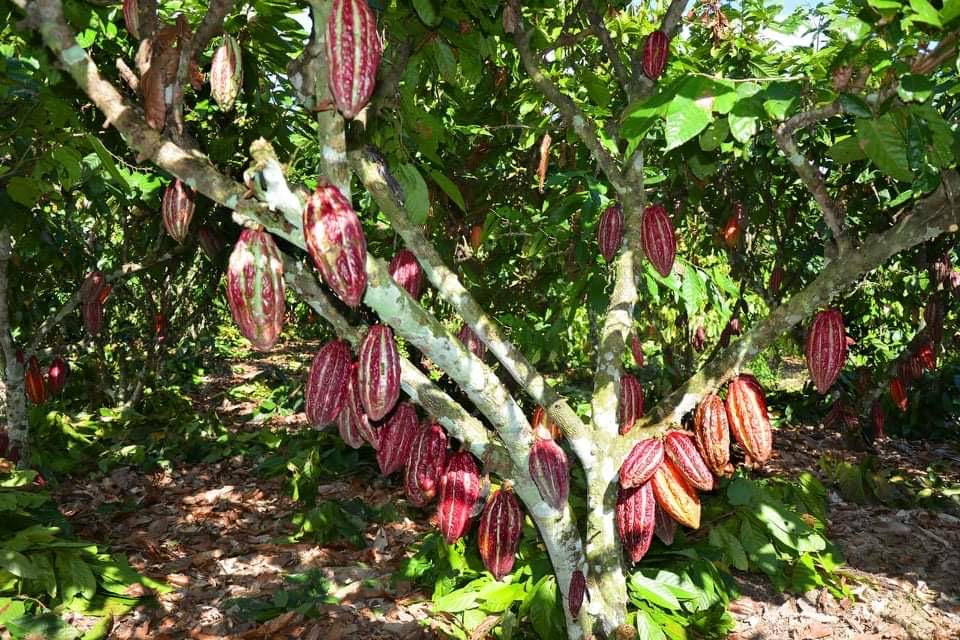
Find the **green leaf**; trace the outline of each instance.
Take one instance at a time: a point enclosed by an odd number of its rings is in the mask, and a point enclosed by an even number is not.
[[[439,612],[447,612],[454,613],[476,608],[476,602],[479,596],[477,591],[458,590],[434,600],[434,609]]]
[[[438,39],[434,41],[435,58],[442,77],[444,80],[452,85],[456,85],[458,77],[457,70],[457,62],[449,45],[442,40]]]
[[[730,132],[729,123],[727,118],[722,118],[712,122],[704,131],[699,138],[700,148],[704,151],[711,151],[717,149],[727,138]]]
[[[648,601],[652,604],[668,609],[677,610],[681,608],[680,603],[675,596],[669,589],[655,581],[646,577],[641,572],[636,572],[630,577],[629,586],[632,597]]]
[[[864,99],[857,95],[846,93],[841,93],[839,97],[840,104],[844,112],[858,117],[867,118],[873,118],[873,113],[869,105]]]
[[[923,22],[938,27],[942,26],[939,13],[928,0],[910,0],[911,8],[917,13],[911,18],[915,21]]]
[[[740,571],[748,571],[749,565],[746,553],[739,539],[728,530],[726,526],[722,526],[711,529],[708,539],[710,544],[720,549],[725,553],[730,564]]]
[[[940,18],[943,24],[945,25],[957,18],[960,14],[960,0],[947,0],[943,3],[943,7],[940,12]]]
[[[750,504],[758,494],[756,485],[752,480],[745,478],[739,477],[733,479],[727,487],[727,497],[731,505],[740,506]]]
[[[93,573],[90,568],[76,552],[58,551],[56,555],[56,568],[62,590],[62,596],[63,600],[69,600],[76,596],[80,596],[88,600],[92,598],[96,590],[96,581]]]
[[[826,543],[824,539],[801,520],[796,514],[791,512],[781,503],[761,500],[757,506],[756,516],[766,527],[772,536],[783,544],[800,552],[811,552],[824,550]]]
[[[431,0],[413,0],[413,5],[419,17],[428,26],[435,26],[440,23],[441,18]]]
[[[783,567],[783,563],[778,556],[772,542],[753,527],[748,520],[744,519],[741,524],[741,530],[739,539],[751,562],[769,576],[776,576],[780,574]]]
[[[565,630],[565,622],[555,578],[553,575],[547,575],[539,581],[528,598],[530,624],[541,640],[558,640],[566,637]]]
[[[799,99],[801,91],[799,85],[792,83],[775,82],[768,87],[764,95],[763,107],[766,113],[773,119],[779,121],[785,120],[788,114],[793,108]]]
[[[28,558],[19,552],[6,549],[0,550],[0,570],[3,570],[21,578],[37,578],[37,572]]]
[[[659,625],[655,622],[647,612],[639,609],[636,613],[636,618],[635,622],[638,634],[638,640],[667,640]]]
[[[41,196],[45,192],[48,185],[44,182],[30,178],[16,176],[9,179],[6,186],[6,192],[13,201],[27,208],[32,208],[37,202]]]
[[[841,37],[845,38],[851,42],[855,42],[864,38],[870,33],[871,29],[870,25],[862,20],[854,16],[844,15],[840,15],[831,22],[830,29],[838,33]]]
[[[482,607],[485,611],[497,613],[506,610],[516,601],[522,601],[525,596],[525,587],[523,583],[505,583],[497,581],[491,581],[479,590],[478,594],[478,598],[484,602]]]
[[[429,193],[426,183],[417,168],[411,164],[406,163],[398,166],[395,172],[395,177],[402,187],[404,192],[404,204],[411,222],[415,224],[422,224],[426,221],[429,210]]]
[[[939,168],[946,168],[954,162],[954,135],[949,125],[937,111],[929,105],[912,106],[910,110],[913,115],[922,120],[928,129],[932,140],[930,145],[926,147],[927,158],[930,163]]]
[[[829,156],[835,161],[841,164],[845,164],[865,159],[866,155],[859,145],[859,139],[855,136],[847,136],[839,139],[828,151]]]
[[[664,133],[666,141],[666,150],[668,151],[681,145],[700,133],[710,122],[712,118],[712,113],[695,102],[682,98],[678,96],[671,105],[666,116],[666,121],[664,127]]]
[[[694,317],[703,307],[706,300],[706,289],[697,269],[689,263],[685,263],[685,267],[681,289],[681,295],[688,317]]]
[[[748,142],[757,132],[759,123],[764,114],[762,106],[754,97],[738,101],[728,116],[730,129],[733,138],[739,142],[744,143]]]
[[[466,211],[465,203],[459,187],[443,174],[436,170],[431,170],[430,175],[431,179],[453,200],[462,211]]]
[[[877,118],[871,119],[858,119],[855,124],[861,147],[873,163],[888,176],[901,181],[911,181],[913,176],[908,163],[906,143],[891,114],[887,113]]]
[[[935,85],[934,81],[930,77],[923,75],[909,74],[902,77],[898,86],[898,95],[904,102],[925,102],[932,96]]]

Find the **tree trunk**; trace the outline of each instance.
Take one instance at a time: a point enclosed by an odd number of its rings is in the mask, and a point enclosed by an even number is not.
[[[6,407],[6,422],[5,427],[9,440],[11,450],[15,448],[20,452],[21,464],[25,464],[28,457],[28,439],[23,366],[16,360],[16,351],[10,329],[8,298],[8,267],[12,252],[12,243],[9,228],[0,228],[0,348],[5,366],[3,367]]]

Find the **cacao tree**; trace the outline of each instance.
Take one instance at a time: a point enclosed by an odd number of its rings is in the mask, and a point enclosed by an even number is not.
[[[920,322],[899,321],[916,336],[885,340],[904,354],[858,353],[887,365],[854,399],[854,414],[882,425],[877,400],[888,385],[896,406],[907,406],[907,379],[935,365],[953,292],[958,188],[953,127],[958,11],[896,2],[840,7],[812,41],[776,48],[764,32],[780,23],[772,8],[677,0],[648,7],[603,2],[407,3],[369,5],[365,0],[315,0],[289,7],[221,1],[172,7],[151,0],[77,9],[58,0],[16,0],[19,46],[45,46],[43,67],[61,69],[108,127],[109,145],[163,180],[150,199],[156,220],[182,248],[163,251],[141,238],[129,257],[154,265],[190,248],[189,272],[163,280],[224,272],[214,227],[235,235],[222,290],[239,329],[257,350],[271,350],[285,326],[288,293],[312,307],[337,335],[313,359],[305,391],[307,416],[318,428],[335,423],[349,446],[374,446],[383,475],[399,472],[411,503],[427,506],[436,497],[438,528],[449,543],[477,528],[475,539],[485,567],[498,580],[510,574],[525,518],[534,524],[551,562],[570,639],[627,633],[627,576],[657,536],[669,545],[678,524],[694,530],[701,524],[701,497],[733,472],[732,461],[759,470],[776,450],[764,388],[748,370],[755,356],[786,338],[804,346],[811,379],[819,394],[832,394],[856,344],[882,320],[857,308],[873,288],[913,282],[909,306],[931,309]],[[81,307],[88,334],[99,335],[111,286],[132,269],[91,263],[77,273],[64,310]],[[0,331],[9,393],[41,403],[47,394],[33,361],[16,364],[5,299],[0,296]],[[76,205],[67,198],[44,201],[18,176],[4,179],[20,210],[68,212]],[[570,464],[583,477],[583,495],[572,496]],[[84,274],[103,268],[103,282],[80,287]],[[805,13],[778,27],[803,34]],[[91,45],[85,33],[109,30],[116,35]],[[0,277],[11,254],[0,235]],[[198,227],[194,212],[224,211]],[[285,14],[298,9],[306,31]],[[31,332],[35,348],[48,332]]]

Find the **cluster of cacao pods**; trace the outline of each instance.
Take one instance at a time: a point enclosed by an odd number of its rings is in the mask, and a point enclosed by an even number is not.
[[[662,440],[653,438],[643,440],[635,445],[619,470],[619,489],[616,507],[616,524],[621,541],[632,562],[637,563],[646,553],[655,534],[666,544],[671,544],[677,523],[698,529],[700,521],[700,500],[697,492],[714,489],[714,476],[725,476],[731,474],[730,453],[731,433],[746,455],[747,462],[764,463],[772,454],[772,434],[763,391],[756,379],[743,373],[729,383],[725,402],[714,393],[704,398],[694,413],[694,434],[677,430],[668,432]]]
[[[43,404],[52,396],[59,394],[65,386],[69,371],[68,363],[59,356],[52,360],[45,375],[36,356],[30,356],[25,365],[24,378],[25,393],[32,404],[37,405]]]
[[[227,274],[227,297],[232,316],[240,331],[257,350],[267,351],[273,347],[282,329],[285,316],[285,287],[283,262],[278,249],[271,235],[262,228],[247,228],[242,231],[229,259]]]
[[[327,23],[326,46],[329,86],[336,107],[345,118],[352,119],[366,106],[374,90],[377,72],[382,57],[382,45],[373,13],[365,0],[333,0]]]
[[[83,324],[87,332],[92,336],[98,335],[102,328],[104,305],[112,291],[112,285],[108,284],[103,273],[99,271],[94,271],[87,275],[79,290],[79,294]]]
[[[307,201],[303,214],[303,232],[307,249],[315,265],[328,285],[344,303],[351,307],[358,307],[366,290],[367,278],[365,267],[366,261],[366,239],[359,219],[351,204],[338,188],[322,177]]]

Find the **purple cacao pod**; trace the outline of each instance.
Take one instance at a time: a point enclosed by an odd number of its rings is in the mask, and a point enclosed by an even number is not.
[[[641,222],[641,245],[644,252],[650,262],[661,276],[666,277],[670,274],[675,259],[676,249],[676,241],[674,229],[666,210],[662,205],[650,205],[644,211]]]
[[[352,119],[365,107],[373,92],[382,53],[382,44],[377,30],[376,19],[365,0],[333,0],[327,23],[326,49],[328,65],[329,87],[337,108],[346,119]]]
[[[648,438],[637,443],[630,452],[619,470],[619,481],[621,486],[625,488],[632,488],[644,484],[653,476],[665,456],[663,441],[653,438]]]
[[[639,486],[630,488],[619,487],[615,511],[616,525],[621,542],[632,563],[636,563],[640,561],[649,549],[653,537],[655,525],[655,500],[650,481]]]
[[[464,344],[464,346],[478,358],[483,361],[486,353],[486,346],[467,324],[463,323],[456,337]]]
[[[66,380],[69,374],[69,367],[66,361],[59,357],[55,357],[48,368],[47,377],[47,388],[50,395],[56,395],[60,393],[66,384]]]
[[[383,475],[388,475],[403,468],[407,463],[412,445],[418,431],[418,423],[416,411],[412,404],[404,402],[398,405],[379,432],[379,447],[377,451],[377,461]]]
[[[227,275],[227,297],[233,318],[242,333],[256,350],[266,351],[272,348],[281,332],[285,314],[285,284],[283,274],[283,263],[276,245],[271,235],[262,229],[243,229],[230,256]]]
[[[671,431],[666,436],[664,440],[665,453],[692,487],[705,491],[712,490],[714,483],[712,474],[698,450],[693,438],[687,433],[680,431]]]
[[[417,260],[415,255],[410,251],[405,249],[397,253],[391,261],[389,265],[389,272],[393,279],[415,299],[419,300],[422,295],[423,289],[423,276],[422,269]]]
[[[84,327],[88,333],[92,336],[98,335],[102,328],[103,322],[103,305],[95,299],[82,304],[82,316]]]
[[[620,379],[619,426],[620,435],[628,433],[633,427],[637,419],[643,416],[644,410],[644,397],[642,388],[638,380],[630,374],[623,374]]]
[[[210,260],[215,260],[223,249],[224,245],[222,238],[212,229],[207,226],[201,226],[197,231],[197,237],[201,248]]]
[[[563,449],[553,439],[539,439],[532,446],[528,460],[528,470],[537,487],[542,498],[555,509],[561,510],[566,503],[569,489],[569,474],[567,458]]]
[[[642,66],[644,74],[650,79],[655,80],[662,74],[666,64],[669,52],[669,40],[667,36],[663,31],[658,30],[650,33],[645,40],[642,51]]]
[[[498,581],[512,570],[522,530],[523,516],[516,498],[511,489],[503,488],[492,494],[483,510],[478,531],[477,541],[480,554],[485,566]]]
[[[432,422],[422,425],[413,442],[405,470],[404,485],[407,498],[416,506],[423,507],[437,495],[439,481],[446,464],[447,439],[445,431],[439,424]]]
[[[324,345],[314,356],[309,372],[304,392],[306,416],[311,424],[316,427],[324,427],[333,422],[340,413],[346,401],[346,394],[352,367],[350,348],[346,342],[341,340],[332,340]]]
[[[230,112],[243,84],[243,70],[241,56],[241,49],[238,41],[230,35],[225,35],[222,43],[215,52],[211,65],[210,74],[211,95],[224,112]]]
[[[376,430],[371,424],[363,408],[359,395],[357,377],[358,366],[355,362],[351,368],[350,374],[347,383],[345,402],[337,418],[338,429],[341,437],[347,445],[355,449],[362,446],[365,441],[375,449],[379,449],[379,437]]]
[[[179,179],[175,179],[173,183],[165,190],[162,201],[162,216],[164,225],[169,235],[177,242],[182,244],[186,238],[189,231],[189,227],[195,210],[194,194],[192,190]]]
[[[621,246],[623,235],[623,218],[622,209],[619,204],[615,204],[608,207],[601,216],[598,228],[598,244],[602,255],[606,262],[611,262]]]
[[[462,537],[468,529],[474,506],[480,496],[481,480],[476,462],[468,451],[459,451],[450,456],[443,474],[440,479],[437,515],[438,526],[447,543],[452,544]]]
[[[572,617],[576,618],[578,615],[583,603],[584,597],[587,593],[586,579],[582,571],[576,569],[571,576],[568,591],[568,607]]]
[[[846,336],[841,313],[835,309],[829,309],[819,312],[813,319],[807,336],[805,352],[808,369],[817,391],[821,394],[826,394],[837,379],[845,361],[847,353]]]
[[[391,328],[381,324],[372,325],[362,342],[358,354],[358,390],[362,405],[369,419],[373,421],[379,421],[391,411],[399,398],[400,386],[400,364],[396,346]]]
[[[366,240],[359,220],[349,201],[345,198],[338,188],[321,177],[316,188],[307,201],[303,215],[303,230],[307,249],[314,263],[328,285],[349,307],[357,307],[361,301],[368,282],[365,269],[366,253]]]

